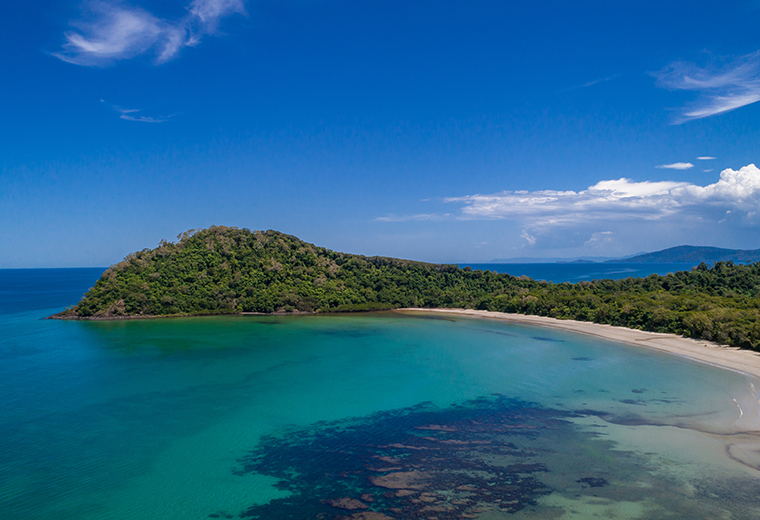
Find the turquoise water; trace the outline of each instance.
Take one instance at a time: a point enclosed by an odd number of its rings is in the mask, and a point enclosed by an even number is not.
[[[472,319],[387,313],[358,315],[282,317],[251,316],[106,322],[64,322],[39,319],[61,308],[46,308],[44,302],[82,293],[96,273],[76,272],[78,283],[59,272],[59,280],[31,277],[20,289],[38,286],[37,301],[0,314],[0,518],[41,519],[345,518],[375,520],[386,518],[759,518],[760,503],[755,433],[758,428],[757,382],[747,376],[648,351],[558,331]]]

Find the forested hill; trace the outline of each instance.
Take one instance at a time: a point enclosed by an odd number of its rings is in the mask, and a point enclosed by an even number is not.
[[[725,262],[729,261],[738,263],[755,262],[760,261],[760,249],[756,250],[736,250],[713,247],[690,246],[685,245],[670,248],[660,251],[643,254],[621,260],[615,260],[609,262],[642,263],[674,263],[681,262],[685,263],[692,262],[698,263],[701,262],[712,263],[721,261]]]
[[[664,276],[652,275],[648,278],[553,284],[505,274],[381,257],[369,257],[335,252],[275,231],[260,232],[221,226],[182,234],[176,243],[163,242],[155,249],[130,254],[123,262],[110,267],[79,303],[55,318],[88,319],[253,312],[332,312],[415,307],[470,308],[581,320],[682,335],[760,350],[760,263],[743,265],[722,262]]]
[[[367,257],[336,252],[304,242],[295,237],[271,230],[265,232],[219,226],[181,234],[177,243],[162,242],[155,250],[147,249],[131,254],[122,262],[109,268],[71,313],[81,317],[151,316],[157,315],[248,312],[333,311],[365,310],[409,306],[473,306],[479,297],[507,287],[511,277],[482,272],[475,274],[461,270],[455,265],[439,265],[381,257]]]

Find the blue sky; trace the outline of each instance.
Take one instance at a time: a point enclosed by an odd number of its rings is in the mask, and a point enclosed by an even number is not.
[[[0,137],[0,267],[105,266],[188,229],[218,224],[256,229],[276,229],[335,250],[440,262],[473,262],[512,257],[619,256],[684,244],[760,249],[760,155],[760,69],[760,2],[588,2],[257,0],[30,0],[2,6],[1,26]]]

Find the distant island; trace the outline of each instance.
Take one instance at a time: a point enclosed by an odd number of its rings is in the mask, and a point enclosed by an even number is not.
[[[60,319],[117,319],[219,314],[356,312],[414,307],[474,309],[572,319],[698,338],[760,351],[760,263],[742,265],[721,261],[662,276],[556,284],[453,265],[427,263],[383,257],[371,257],[335,252],[276,231],[253,231],[218,225],[204,230],[193,230],[179,235],[177,243],[162,241],[158,247],[133,253],[107,270],[78,304],[50,318]]]

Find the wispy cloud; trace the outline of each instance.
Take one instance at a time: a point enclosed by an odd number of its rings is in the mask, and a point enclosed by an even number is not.
[[[475,195],[447,198],[444,202],[462,205],[460,219],[479,220],[512,219],[533,225],[550,226],[567,225],[593,221],[602,222],[631,219],[657,220],[688,212],[701,212],[705,213],[728,210],[752,215],[760,205],[760,170],[753,163],[738,170],[728,169],[721,172],[719,180],[715,183],[704,186],[675,181],[637,182],[625,178],[601,181],[583,191],[507,191],[491,195]]]
[[[531,246],[536,244],[536,237],[530,234],[527,229],[523,229],[521,234],[520,237],[521,238],[525,239]]]
[[[619,73],[611,76],[603,78],[596,79],[582,84],[573,86],[564,90],[567,91],[571,91],[580,89],[590,87],[594,85],[610,81],[620,77]]]
[[[85,4],[84,18],[70,23],[75,30],[65,33],[66,42],[60,51],[52,54],[65,62],[86,66],[105,66],[119,60],[129,59],[151,52],[157,64],[172,60],[183,47],[199,45],[204,35],[215,34],[222,18],[236,13],[245,14],[243,0],[193,0],[186,8],[187,14],[178,20],[163,20],[138,7],[106,0],[94,0]]]
[[[654,74],[660,86],[672,90],[682,90],[699,92],[700,96],[696,102],[682,109],[680,116],[675,120],[676,124],[727,112],[760,101],[760,51],[736,58],[721,66],[700,67],[695,64],[681,61],[673,63],[664,69]]]
[[[162,123],[168,120],[166,119],[159,119],[147,116],[134,116],[123,114],[120,117],[121,119],[129,121],[141,122],[152,123]]]
[[[677,163],[658,165],[654,168],[663,169],[686,170],[694,167],[693,163],[677,162]]]
[[[140,115],[141,109],[130,109],[106,103],[105,100],[99,100],[108,106],[112,110],[118,113],[120,119],[137,122],[152,123],[162,123],[167,121],[173,116],[159,117],[155,117]]]
[[[614,75],[608,77],[590,81],[582,85],[584,87],[589,87],[597,84],[602,83],[609,81],[610,81],[619,77],[619,75]]]
[[[716,158],[717,157],[705,156],[701,156],[696,158],[698,160],[704,161],[709,160],[715,160]]]

